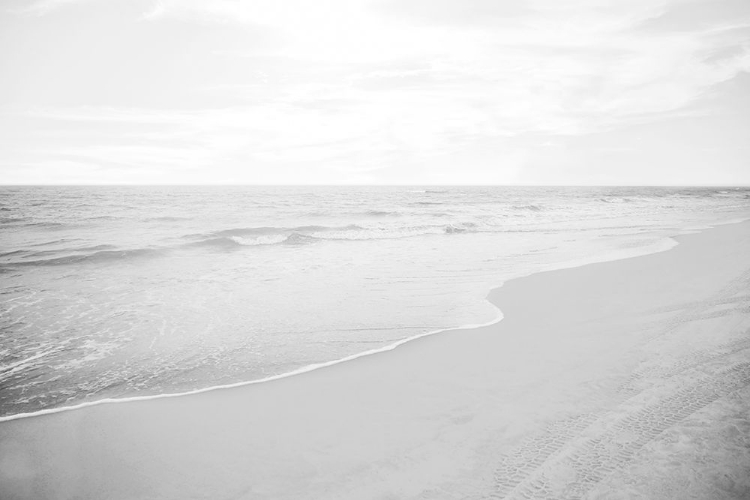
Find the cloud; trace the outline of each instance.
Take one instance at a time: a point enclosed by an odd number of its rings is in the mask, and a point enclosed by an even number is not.
[[[638,29],[642,32],[653,33],[688,32],[703,31],[714,28],[722,29],[733,24],[750,21],[750,4],[745,0],[673,0],[668,4],[669,8],[662,9],[661,13],[643,23]]]
[[[11,12],[21,13],[23,14],[41,16],[48,14],[53,11],[73,4],[93,1],[95,0],[38,0],[31,2],[17,2],[17,6],[11,7]]]
[[[440,95],[448,107],[469,95],[488,104],[496,116],[508,119],[508,127],[522,131],[532,128],[563,133],[583,132],[623,116],[669,112],[689,104],[711,86],[747,70],[747,47],[738,44],[720,65],[701,59],[705,52],[727,50],[727,38],[708,31],[660,32],[645,35],[639,31],[643,24],[690,7],[689,2],[637,1],[627,3],[601,0],[556,1],[548,0],[506,3],[472,0],[471,5],[442,1],[373,2],[334,0],[313,3],[300,1],[282,4],[265,0],[247,3],[224,0],[210,2],[161,0],[156,18],[176,15],[200,17],[208,13],[213,18],[273,27],[284,42],[276,54],[301,60],[354,65],[379,64],[386,67],[369,73],[355,72],[348,77],[350,84],[384,93],[380,103],[398,89],[411,100],[408,87]],[[398,66],[409,60],[420,62],[429,69],[411,70],[388,69],[388,63]],[[503,30],[473,30],[476,24],[484,25],[502,22]],[[340,92],[349,92],[350,88],[341,85]]]
[[[450,172],[438,166],[468,158],[491,178],[502,179],[521,168],[533,149],[556,138],[579,137],[682,116],[698,116],[697,103],[720,85],[750,70],[750,19],[736,0],[716,0],[729,8],[712,10],[710,1],[670,0],[529,0],[520,2],[424,0],[383,1],[349,0],[305,1],[157,0],[138,19],[111,31],[125,41],[129,34],[147,33],[152,50],[141,43],[129,53],[130,43],[117,43],[118,59],[132,62],[119,71],[103,56],[95,73],[67,72],[64,93],[90,87],[99,99],[86,105],[27,108],[22,114],[66,131],[67,147],[49,146],[48,156],[105,164],[146,165],[167,172],[183,168],[212,176],[211,167],[242,178],[275,178],[259,171],[270,168],[299,172],[304,164],[313,172],[303,179],[336,175],[341,179],[371,179],[394,174],[394,164],[424,173],[433,164],[437,178],[450,178]],[[62,9],[74,0],[45,0],[32,5],[40,12]],[[505,158],[506,175],[490,171],[494,158]],[[40,135],[30,128],[25,140],[30,146]],[[86,94],[79,92],[75,104],[86,103]],[[28,78],[44,92],[37,74]],[[193,29],[202,34],[198,44],[190,35]],[[169,40],[194,40],[184,46]]]

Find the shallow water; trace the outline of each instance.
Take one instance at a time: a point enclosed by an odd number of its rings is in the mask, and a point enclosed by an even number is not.
[[[750,188],[302,187],[1,187],[0,200],[0,417],[104,399],[171,393],[265,378],[386,346],[403,339],[446,328],[491,321],[499,314],[484,298],[488,290],[510,278],[543,270],[664,250],[674,243],[667,237],[710,225],[750,217]]]

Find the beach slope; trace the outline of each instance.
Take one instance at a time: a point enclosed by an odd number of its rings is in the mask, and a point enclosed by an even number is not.
[[[750,222],[722,226],[678,238],[680,245],[658,254],[543,273],[511,281],[491,293],[489,299],[501,309],[505,319],[494,325],[473,330],[449,331],[416,340],[389,351],[272,382],[179,397],[101,405],[0,423],[0,499],[277,499],[690,498],[739,499],[750,495]]]

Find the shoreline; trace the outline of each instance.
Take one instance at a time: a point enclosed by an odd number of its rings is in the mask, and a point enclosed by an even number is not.
[[[390,351],[406,343],[430,336],[449,331],[460,330],[470,330],[493,325],[501,321],[503,317],[501,312],[495,320],[481,324],[473,324],[437,330],[406,338],[383,347],[362,352],[334,360],[305,366],[293,371],[279,374],[264,378],[224,385],[213,386],[179,393],[169,393],[152,395],[105,399],[82,403],[77,405],[46,409],[37,412],[16,414],[0,417],[0,425],[4,422],[53,414],[81,409],[106,404],[115,404],[190,396],[209,392],[236,388],[280,380],[301,375],[325,368],[352,361],[360,358]]]
[[[513,277],[490,287],[483,300],[496,310],[497,315],[494,319],[484,323],[473,323],[429,331],[400,340],[384,346],[328,361],[303,366],[297,369],[262,378],[207,387],[179,392],[117,398],[107,398],[84,402],[69,406],[63,406],[36,411],[0,416],[0,425],[5,422],[83,409],[99,405],[118,404],[195,395],[213,391],[224,390],[271,382],[301,375],[361,358],[387,352],[407,343],[446,332],[477,329],[493,325],[503,320],[503,311],[489,298],[494,292],[504,286],[506,282],[554,271],[579,268],[594,264],[620,261],[670,251],[681,243],[677,240],[685,235],[698,234],[717,227],[747,222],[750,218],[736,218],[694,228],[681,228],[677,233],[656,241],[644,252],[613,252],[604,257],[600,255],[552,266],[532,273]]]
[[[684,236],[672,251],[542,273],[508,281],[488,297],[504,311],[504,320],[487,327],[427,336],[419,342],[408,342],[382,356],[371,356],[271,382],[186,396],[91,407],[0,424],[0,492],[11,499],[74,498],[260,498],[264,499],[449,498],[606,498],[616,491],[634,498],[686,498],[685,488],[702,498],[737,499],[750,490],[750,450],[735,442],[750,423],[739,420],[750,383],[750,313],[747,292],[750,287],[750,222]],[[684,467],[669,458],[677,454],[683,458]]]

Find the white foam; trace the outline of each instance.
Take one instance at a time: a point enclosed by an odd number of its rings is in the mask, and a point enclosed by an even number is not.
[[[237,236],[231,236],[230,239],[236,243],[245,246],[249,246],[268,245],[281,243],[287,240],[288,236],[281,234],[274,235],[264,235],[258,236],[254,238],[249,238]]]
[[[25,367],[29,362],[43,357],[56,351],[56,349],[50,349],[50,350],[37,354],[11,364],[0,367],[0,373],[5,376],[21,369]]]

